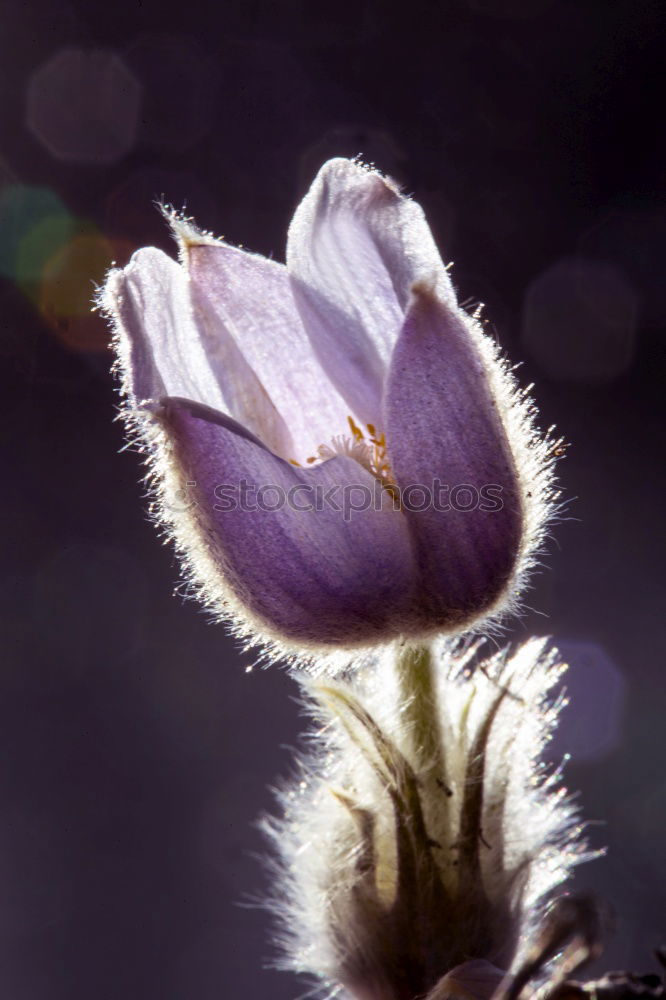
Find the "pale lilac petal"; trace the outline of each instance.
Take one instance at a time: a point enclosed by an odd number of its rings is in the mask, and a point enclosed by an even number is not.
[[[128,389],[134,402],[150,399],[157,399],[166,394],[182,395],[223,409],[224,402],[220,388],[212,373],[191,312],[187,279],[181,267],[164,253],[154,248],[145,248],[135,253],[124,270],[113,272],[105,290],[103,303],[115,317]]]
[[[454,300],[450,283],[420,206],[401,195],[382,175],[350,160],[336,159],[325,164],[295,214],[289,230],[286,265],[294,280],[295,295],[316,352],[331,379],[362,422],[378,423],[383,382],[391,353],[403,321],[411,284],[426,276],[436,276],[441,296]]]
[[[277,451],[290,451],[293,447],[286,425],[231,336],[216,324],[213,316],[201,306],[194,311],[190,299],[190,284],[185,270],[160,250],[147,248],[137,252],[124,270],[113,273],[105,290],[104,303],[115,318],[123,364],[133,405],[170,395],[184,397],[230,414],[256,433],[261,433],[267,445]]]
[[[199,322],[234,341],[289,430],[292,447],[290,452],[273,448],[283,457],[304,463],[309,456],[315,455],[320,445],[328,445],[334,436],[347,433],[350,409],[325,374],[313,351],[294,301],[290,282],[284,265],[230,246],[220,241],[196,242],[196,238],[185,240],[186,256],[191,281],[193,306]],[[232,415],[251,428],[265,443],[270,444],[270,437],[258,426],[252,426],[241,413],[232,411]]]
[[[426,617],[434,624],[461,624],[495,602],[509,581],[519,555],[522,515],[517,480],[512,455],[474,338],[461,314],[439,300],[429,288],[417,289],[394,352],[386,391],[385,422],[391,467],[403,495],[403,505],[413,533],[422,572],[422,603]],[[404,490],[411,485],[420,485],[434,493],[438,480],[443,487],[471,487],[471,492],[456,490],[450,510],[437,510],[433,504],[421,512],[409,511]],[[421,506],[420,493],[411,491],[412,507]],[[439,507],[446,506],[447,493],[439,493]],[[459,509],[468,506],[470,496],[473,509]],[[487,502],[489,486],[493,493]]]
[[[260,442],[228,418],[184,400],[164,400],[163,419],[185,479],[189,482],[188,495],[197,501],[190,514],[213,559],[236,597],[270,631],[287,638],[322,644],[372,642],[397,631],[412,599],[414,572],[411,545],[404,515],[392,509],[391,497],[352,459],[341,456],[310,469],[297,468],[271,454]],[[294,487],[340,488],[336,498],[342,507],[341,486],[362,486],[382,497],[378,508],[353,513],[349,521],[325,503],[320,510],[295,510],[294,506],[316,505],[314,494],[302,490],[278,511],[241,509],[239,487],[244,480],[247,485],[245,508],[259,500],[256,490],[271,485],[287,492]],[[275,489],[262,493],[263,505],[275,505],[279,497]]]

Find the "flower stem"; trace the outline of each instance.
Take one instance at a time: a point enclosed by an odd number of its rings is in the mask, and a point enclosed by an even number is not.
[[[425,645],[405,645],[396,658],[396,665],[401,705],[401,715],[410,734],[412,749],[418,767],[443,773],[444,767],[441,752],[442,745],[437,704],[437,689],[434,665],[430,647]]]

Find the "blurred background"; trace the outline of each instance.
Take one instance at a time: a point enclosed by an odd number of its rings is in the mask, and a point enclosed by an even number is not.
[[[540,402],[543,426],[555,423],[572,445],[560,473],[570,505],[523,617],[509,632],[510,639],[552,633],[571,663],[568,685],[574,697],[552,755],[572,754],[566,780],[579,795],[594,846],[609,845],[608,856],[580,870],[577,884],[607,897],[617,911],[617,928],[598,967],[652,968],[651,950],[665,940],[666,840],[666,693],[659,650],[664,602],[662,369],[666,295],[663,271],[666,212],[660,197],[666,156],[659,90],[664,44],[663,5],[645,0],[442,0],[392,8],[379,0],[339,3],[251,0],[168,7],[153,0],[109,4],[0,2],[0,330],[3,493],[0,722],[0,991],[10,1000],[210,1000],[226,997],[296,1000],[305,984],[272,969],[267,917],[242,901],[266,889],[257,856],[265,849],[251,822],[271,804],[269,783],[287,772],[302,728],[293,683],[281,670],[244,672],[252,663],[197,607],[173,596],[178,568],[146,519],[139,458],[124,449],[105,326],[89,309],[94,283],[143,244],[174,250],[153,201],[161,196],[228,240],[282,260],[289,216],[321,163],[331,155],[361,155],[398,179],[424,206],[463,302],[483,302],[493,330]]]

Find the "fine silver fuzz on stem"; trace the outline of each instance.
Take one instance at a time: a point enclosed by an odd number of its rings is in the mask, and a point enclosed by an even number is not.
[[[479,645],[463,647],[441,641],[424,648],[404,645],[366,658],[342,682],[301,681],[314,722],[310,752],[301,758],[298,777],[278,793],[283,816],[264,822],[279,856],[273,908],[279,919],[284,967],[312,976],[324,995],[346,994],[359,1000],[410,1000],[448,996],[449,984],[479,998],[491,997],[502,977],[500,970],[517,970],[524,961],[532,936],[556,889],[587,853],[576,811],[561,783],[561,774],[544,766],[540,757],[554,726],[561,701],[550,694],[565,668],[543,640],[531,640],[515,651],[480,658]]]

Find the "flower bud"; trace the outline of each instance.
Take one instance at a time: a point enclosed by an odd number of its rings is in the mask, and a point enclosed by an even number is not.
[[[337,158],[325,164],[295,214],[289,231],[286,266],[233,247],[172,214],[169,218],[180,247],[179,264],[157,249],[140,249],[124,270],[111,271],[99,301],[112,322],[128,427],[147,455],[156,518],[174,540],[195,593],[218,615],[231,621],[238,633],[281,651],[304,653],[368,648],[404,637],[415,640],[476,627],[514,608],[539,550],[553,505],[552,461],[558,444],[536,434],[532,406],[477,319],[462,311],[421,209],[375,170]]]

